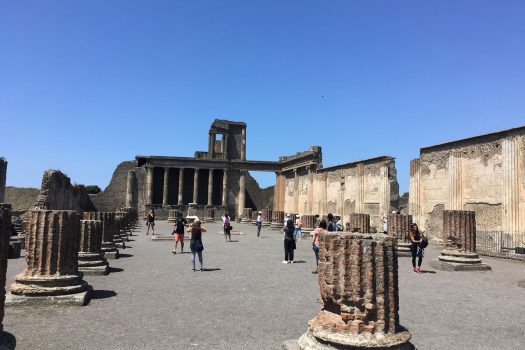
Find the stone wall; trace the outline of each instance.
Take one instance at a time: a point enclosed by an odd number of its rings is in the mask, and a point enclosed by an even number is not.
[[[31,208],[37,200],[40,190],[37,188],[20,188],[8,186],[7,185],[5,195],[5,202],[12,204],[13,211],[25,211]]]
[[[54,210],[74,210],[81,213],[85,211],[93,211],[95,208],[88,193],[83,185],[72,185],[69,177],[57,170],[47,170],[43,176],[40,193],[35,204],[35,206],[41,209]]]
[[[246,179],[246,186],[247,198],[250,198],[253,203],[252,207],[254,210],[271,209],[273,208],[273,195],[274,187],[272,186],[268,188],[261,189],[257,181],[248,173]],[[245,207],[250,207],[247,202]]]
[[[4,203],[5,201],[6,178],[7,172],[7,165],[8,163],[5,158],[1,157],[0,158],[0,203]]]
[[[510,234],[524,233],[525,226],[525,127],[522,127],[421,149],[420,158],[411,161],[409,208],[414,220],[420,227],[425,228],[430,236],[440,238],[442,233],[441,223],[443,210],[470,210],[476,213],[476,227],[478,231],[495,230]]]

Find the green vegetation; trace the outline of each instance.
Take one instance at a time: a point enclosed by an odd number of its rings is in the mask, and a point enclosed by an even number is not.
[[[101,192],[102,191],[100,187],[96,185],[89,185],[84,187],[86,188],[86,189],[89,194],[97,194]]]

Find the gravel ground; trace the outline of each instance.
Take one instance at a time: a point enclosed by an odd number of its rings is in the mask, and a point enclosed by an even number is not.
[[[256,237],[254,225],[233,224],[245,235],[232,235],[233,243],[226,243],[220,234],[221,225],[207,224],[208,231],[204,237],[204,272],[191,271],[190,254],[171,254],[172,242],[168,240],[151,241],[142,226],[129,243],[130,248],[121,251],[123,258],[109,261],[113,271],[109,276],[88,276],[84,277],[94,289],[93,298],[86,307],[7,307],[3,328],[17,337],[18,349],[248,349],[278,349],[282,341],[297,338],[306,331],[307,323],[320,309],[317,299],[319,292],[316,276],[311,274],[314,264],[310,241],[299,241],[295,259],[305,261],[297,264],[281,264],[284,255],[281,234],[264,227],[261,239]],[[517,262],[483,258],[494,270],[487,272],[449,272],[435,271],[419,274],[411,272],[410,258],[400,258],[400,323],[413,333],[413,344],[420,349],[519,349],[525,345],[525,289],[517,286],[518,280],[525,279],[525,264]],[[9,260],[8,286],[25,265],[24,259]],[[428,269],[428,261],[439,254],[439,246],[429,246],[422,266]],[[157,233],[170,233],[171,223],[157,222]]]

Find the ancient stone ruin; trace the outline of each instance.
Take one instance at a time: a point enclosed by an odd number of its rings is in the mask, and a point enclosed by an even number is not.
[[[346,231],[353,232],[366,233],[370,233],[371,228],[370,221],[370,215],[366,214],[358,213],[354,213],[356,214],[351,214],[349,215],[349,219],[346,226]]]
[[[8,262],[9,247],[11,218],[11,206],[8,204],[0,203],[0,348],[9,349],[14,349],[16,345],[16,338],[11,334],[4,331],[3,323],[5,303],[5,293],[6,277]]]
[[[86,275],[107,275],[109,272],[109,266],[107,261],[104,257],[101,250],[102,240],[102,223],[98,220],[80,220],[80,246],[78,258],[79,271]]]
[[[9,305],[34,304],[61,304],[86,305],[89,289],[78,270],[78,256],[80,236],[80,216],[74,211],[35,210],[30,212],[29,219],[29,235],[27,239],[26,256],[27,267],[16,277],[15,282],[10,287],[11,293],[6,301]]]
[[[397,238],[398,242],[397,246],[398,256],[411,256],[410,245],[409,232],[411,228],[412,222],[412,216],[408,215],[396,214],[393,213],[388,215],[387,220],[387,231],[388,235],[392,236]]]
[[[323,308],[317,316],[309,322],[308,330],[298,341],[299,348],[305,350],[334,349],[414,349],[410,343],[411,333],[399,325],[398,265],[395,247],[395,238],[381,234],[376,235],[352,233],[327,233],[320,238],[320,255],[318,275]],[[285,349],[293,349],[293,344],[285,345]]]
[[[101,250],[105,258],[110,259],[119,259],[119,252],[113,240],[114,238],[114,233],[116,230],[114,217],[114,213],[100,212],[85,212],[83,216],[83,220],[97,220],[101,221],[102,225],[102,239]]]
[[[443,214],[443,245],[444,249],[441,253],[441,256],[436,260],[431,261],[431,266],[438,269],[453,271],[474,270],[490,270],[490,266],[483,264],[476,251],[476,229],[475,212],[454,210],[445,210]]]
[[[8,163],[6,159],[2,157],[0,157],[0,203],[4,203],[5,197],[6,184],[7,166]]]

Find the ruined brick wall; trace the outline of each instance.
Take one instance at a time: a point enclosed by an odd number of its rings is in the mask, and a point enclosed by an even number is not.
[[[31,208],[37,200],[38,196],[41,190],[37,188],[22,188],[7,186],[5,194],[5,202],[12,204],[13,211],[25,211]]]
[[[421,157],[411,162],[409,211],[415,221],[421,228],[425,228],[429,236],[440,239],[442,235],[443,210],[470,210],[476,213],[476,227],[478,231],[503,231],[513,235],[525,229],[525,141],[525,127],[421,149]]]
[[[110,183],[101,193],[91,196],[92,201],[98,211],[108,212],[113,211],[126,206],[127,180],[128,171],[137,169],[137,165],[136,161],[124,161],[118,165],[113,174]],[[137,175],[137,188],[140,184],[138,173]],[[139,202],[145,199],[138,197]],[[138,188],[136,193],[141,193],[144,191],[138,191]]]
[[[273,209],[273,186],[265,189],[261,189],[257,181],[247,172],[246,181],[246,190],[247,194],[246,198],[252,200],[253,204],[252,208],[257,210],[268,209]],[[246,207],[250,207],[247,202]]]
[[[74,210],[81,213],[87,211],[96,210],[84,186],[82,185],[72,185],[69,177],[57,170],[47,170],[43,176],[40,193],[34,205],[41,209],[54,210]]]

